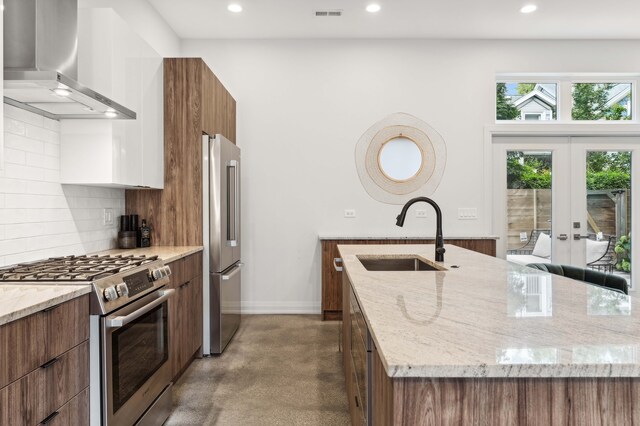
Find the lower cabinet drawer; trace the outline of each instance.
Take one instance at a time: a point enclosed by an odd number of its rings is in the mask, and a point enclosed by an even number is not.
[[[54,413],[82,391],[89,386],[89,360],[88,341],[85,341],[60,356],[49,361],[28,375],[0,390],[0,426],[36,425],[47,419],[54,421],[55,417],[51,417]]]
[[[62,407],[53,413],[43,421],[39,425],[54,426],[80,426],[89,425],[89,388],[87,387],[70,401]]]

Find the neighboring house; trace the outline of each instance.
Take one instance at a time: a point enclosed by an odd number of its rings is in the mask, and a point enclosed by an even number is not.
[[[554,120],[556,108],[556,84],[536,84],[533,90],[525,95],[515,95],[508,97],[514,105],[520,112],[520,116],[517,120],[530,120],[534,121],[545,120]],[[631,86],[628,84],[617,84],[609,90],[608,100],[606,104],[607,107],[618,104],[624,107],[628,114],[630,110],[630,96]]]

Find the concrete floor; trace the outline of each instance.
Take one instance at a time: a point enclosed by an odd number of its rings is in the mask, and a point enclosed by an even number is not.
[[[173,394],[174,410],[165,425],[227,425],[231,426],[310,425],[346,425],[350,424],[341,358],[342,354],[338,350],[338,321],[323,322],[318,315],[252,315],[243,317],[241,326],[230,344],[221,356],[195,360],[175,386]]]

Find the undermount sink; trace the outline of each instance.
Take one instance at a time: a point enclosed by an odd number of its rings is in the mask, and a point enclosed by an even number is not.
[[[371,271],[445,271],[446,269],[442,267],[432,265],[414,256],[400,257],[381,257],[357,256],[358,260],[362,263],[366,270]]]

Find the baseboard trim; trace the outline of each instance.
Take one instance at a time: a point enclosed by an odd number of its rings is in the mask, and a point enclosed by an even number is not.
[[[242,314],[316,314],[321,315],[321,307],[320,303],[296,302],[249,302],[243,301],[241,304],[241,310]]]

